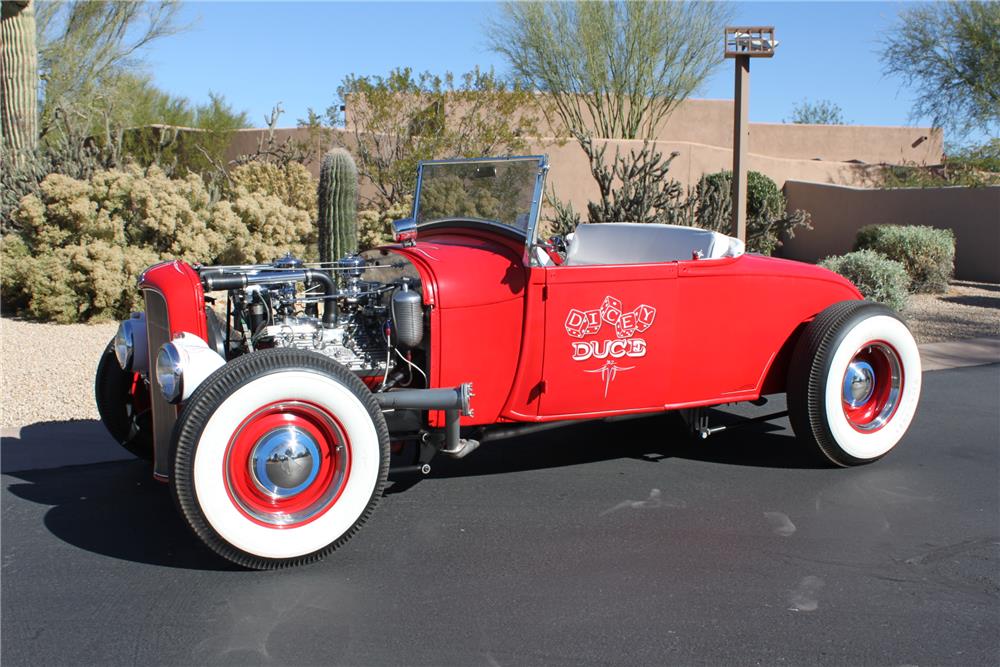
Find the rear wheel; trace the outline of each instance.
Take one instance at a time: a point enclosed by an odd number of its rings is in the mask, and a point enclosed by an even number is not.
[[[224,557],[248,568],[267,569],[299,564],[321,558],[348,540],[372,513],[386,479],[389,460],[389,435],[381,412],[369,390],[353,374],[323,355],[300,350],[276,349],[249,354],[229,363],[207,379],[188,401],[174,429],[175,448],[171,484],[176,501],[195,533],[210,547]]]
[[[153,460],[153,442],[149,392],[148,388],[138,373],[122,370],[116,358],[113,339],[104,350],[99,362],[95,379],[95,395],[98,411],[102,422],[114,439],[133,455],[145,460]]]
[[[814,443],[831,462],[843,466],[863,464],[882,457],[900,441],[914,417],[921,389],[921,363],[916,343],[907,327],[893,310],[879,304],[862,301],[836,303],[822,312],[806,328],[796,346],[789,371],[788,390],[789,415],[794,431],[800,439]]]

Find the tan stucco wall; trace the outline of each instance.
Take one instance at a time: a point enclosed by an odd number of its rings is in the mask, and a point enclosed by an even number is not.
[[[804,125],[777,123],[750,123],[750,153],[792,159],[839,161],[858,160],[865,163],[916,164],[940,164],[943,151],[943,135],[940,129],[920,127],[844,125]],[[654,134],[657,140],[731,148],[733,140],[734,101],[730,100],[689,99],[681,103],[657,128]],[[562,136],[559,126],[547,123],[543,117],[536,123],[538,137]],[[353,130],[351,106],[358,103],[349,100],[345,114],[346,129]]]
[[[559,145],[551,141],[538,141],[531,144],[529,152],[549,154],[550,168],[547,182],[561,200],[571,202],[577,211],[586,212],[586,202],[596,199],[599,195],[596,183],[590,173],[586,157],[575,141]],[[808,180],[818,182],[859,185],[865,183],[867,171],[864,167],[850,163],[791,159],[751,153],[749,167],[774,179],[780,189],[788,179]],[[732,168],[732,149],[693,143],[660,141],[655,143],[656,149],[667,155],[675,151],[679,153],[671,164],[670,175],[685,188],[695,185],[702,175]],[[613,157],[616,147],[624,154],[641,148],[643,141],[607,141],[606,157]]]
[[[925,225],[954,230],[956,237],[956,278],[1000,283],[1000,186],[977,188],[912,188],[888,190],[876,190],[788,180],[784,186],[789,208],[800,208],[810,212],[814,229],[798,233],[782,247],[782,256],[812,263],[828,255],[845,253],[852,249],[858,229],[869,224]]]
[[[597,187],[590,173],[586,156],[575,141],[557,141],[553,139],[537,139],[529,141],[528,153],[549,155],[551,166],[547,182],[561,200],[572,202],[577,211],[585,212],[587,202],[598,197]],[[780,188],[790,178],[827,183],[860,185],[865,182],[866,168],[851,163],[783,158],[757,154],[751,151],[749,169],[760,171],[774,180]],[[676,150],[679,154],[672,163],[670,175],[685,188],[695,184],[703,174],[731,168],[732,149],[696,143],[669,141],[657,141],[654,145],[667,156]],[[226,161],[234,160],[240,155],[253,152],[265,130],[250,129],[236,132],[225,156]],[[643,142],[624,140],[596,140],[595,143],[608,143],[606,155],[610,158],[617,148],[624,153],[641,148]],[[337,130],[332,133],[331,145],[343,145],[350,149],[354,147],[353,135],[349,132]],[[279,143],[290,137],[304,141],[308,136],[305,131],[292,128],[276,130],[276,139]],[[363,199],[372,197],[372,185],[362,182],[360,193]],[[307,166],[313,174],[318,176],[319,164],[316,160]]]
[[[855,159],[866,163],[917,164],[940,164],[943,151],[943,135],[939,129],[912,127],[845,125],[804,125],[777,123],[750,123],[750,153],[781,158],[846,162]],[[682,103],[656,132],[659,140],[693,143],[728,148],[732,147],[734,104],[732,100],[702,100],[692,99]]]

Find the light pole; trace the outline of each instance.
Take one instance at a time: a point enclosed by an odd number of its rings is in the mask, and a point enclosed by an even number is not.
[[[748,119],[750,58],[759,57],[772,58],[778,43],[774,38],[774,26],[737,26],[725,28],[724,57],[734,59],[735,65],[734,134],[733,148],[732,189],[733,218],[732,223],[734,235],[741,240],[746,241],[747,159],[749,136],[749,123]]]

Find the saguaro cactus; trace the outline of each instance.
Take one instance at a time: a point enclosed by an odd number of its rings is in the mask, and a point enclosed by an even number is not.
[[[37,142],[37,98],[38,88],[36,34],[34,10],[31,0],[3,0],[0,22],[0,100],[0,136],[5,149],[18,153],[35,148]]]
[[[323,262],[335,261],[345,255],[356,251],[358,242],[356,220],[357,186],[358,182],[356,165],[349,152],[342,148],[335,148],[326,153],[321,164],[318,192],[318,239],[320,259]]]

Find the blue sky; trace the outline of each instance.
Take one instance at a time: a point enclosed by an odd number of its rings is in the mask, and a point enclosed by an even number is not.
[[[249,112],[253,124],[260,125],[275,102],[281,101],[286,112],[280,124],[290,126],[311,107],[321,111],[334,102],[338,84],[347,73],[384,74],[396,66],[407,65],[416,70],[465,72],[476,65],[506,72],[504,60],[485,46],[484,32],[487,21],[497,13],[497,4],[485,2],[408,3],[286,2],[187,2],[183,6],[182,20],[193,22],[191,30],[156,43],[145,55],[156,83],[167,91],[199,102],[206,100],[209,90],[222,93],[235,108]],[[735,24],[774,25],[780,46],[773,60],[756,60],[752,68],[750,116],[755,122],[781,122],[801,99],[830,99],[841,106],[848,121],[859,124],[904,125],[910,122],[911,93],[900,87],[900,80],[884,78],[876,53],[881,33],[890,27],[903,4],[848,2],[735,3]],[[732,64],[726,61],[695,96],[703,98],[732,98]]]

